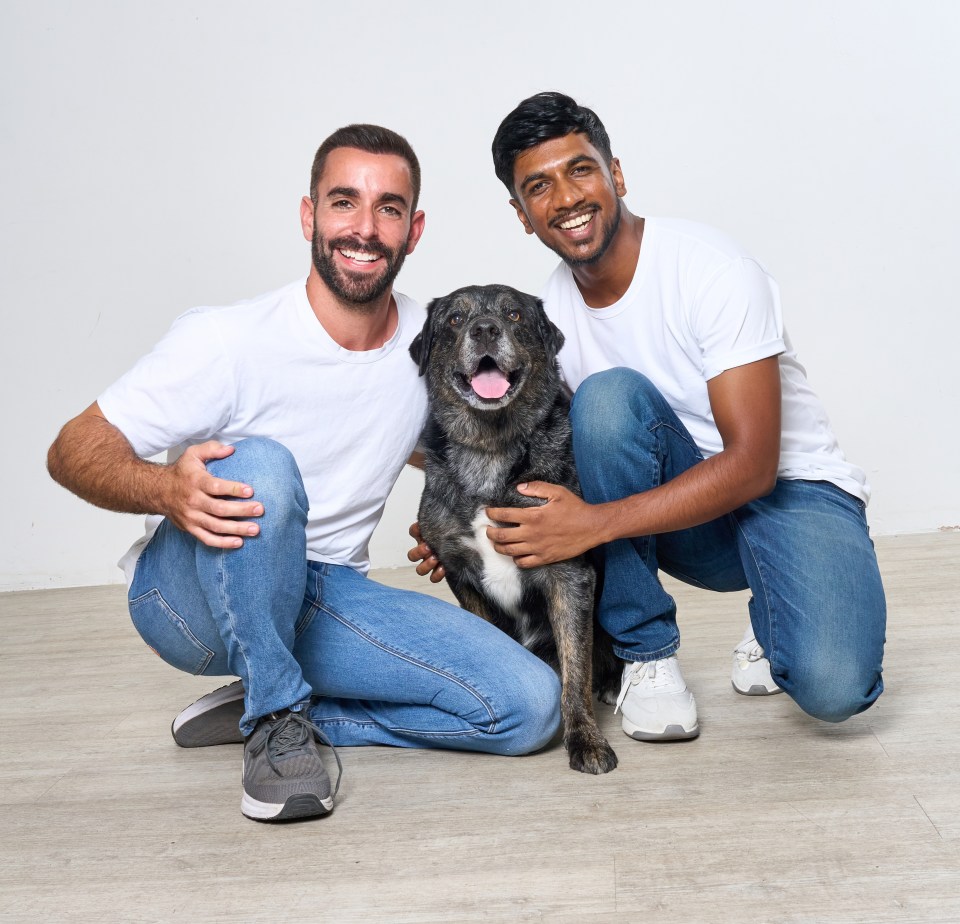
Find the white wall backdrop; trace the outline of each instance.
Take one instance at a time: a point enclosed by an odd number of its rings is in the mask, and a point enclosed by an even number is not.
[[[957,359],[958,335],[960,4],[943,1],[689,0],[685,3],[447,2],[332,4],[294,0],[267,5],[243,0],[153,3],[100,0],[4,0],[0,9],[0,220],[4,490],[0,590],[119,581],[114,562],[139,531],[139,519],[93,509],[50,482],[44,452],[60,427],[152,345],[178,313],[195,304],[219,304],[260,293],[306,273],[309,252],[299,232],[298,209],[315,147],[332,130],[351,121],[381,122],[407,135],[422,158],[427,232],[401,274],[399,288],[423,300],[470,282],[503,281],[536,292],[554,262],[551,254],[524,234],[492,172],[488,147],[500,119],[524,96],[543,89],[562,89],[600,112],[624,168],[633,211],[697,219],[722,227],[746,244],[779,280],[790,333],[850,458],[867,468],[875,492],[870,512],[875,535],[960,527]],[[412,471],[401,478],[372,547],[375,566],[402,565],[421,483]]]

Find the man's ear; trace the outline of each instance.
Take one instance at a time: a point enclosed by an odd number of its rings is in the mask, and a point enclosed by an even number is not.
[[[521,222],[527,234],[530,235],[534,234],[534,230],[525,213],[522,206],[518,200],[511,198],[508,203],[516,209],[517,216]]]
[[[416,247],[425,227],[425,214],[422,210],[418,210],[413,214],[407,239],[405,254],[408,255],[412,253]]]
[[[303,235],[306,240],[312,242],[314,233],[314,216],[315,210],[313,202],[309,196],[304,196],[301,201],[300,206],[300,218]]]
[[[620,163],[618,158],[613,158],[610,163],[610,171],[616,193],[618,197],[622,198],[626,194],[627,190]]]

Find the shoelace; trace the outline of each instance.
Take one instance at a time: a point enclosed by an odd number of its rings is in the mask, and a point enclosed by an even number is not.
[[[741,643],[734,651],[738,663],[751,662],[759,661],[765,657],[763,650],[755,638],[753,638],[745,643]]]
[[[646,662],[634,662],[625,675],[615,708],[614,714],[616,714],[628,694],[630,687],[645,682],[655,690],[673,687],[679,682],[673,667],[676,662],[668,658]]]
[[[333,794],[335,797],[338,792],[342,776],[342,761],[326,734],[300,712],[290,712],[275,723],[268,731],[264,743],[267,759],[272,769],[280,775],[274,760],[282,755],[302,749],[312,735],[319,739],[321,743],[330,748],[338,767],[338,775]]]
[[[615,706],[614,715],[618,712],[629,690],[630,686],[637,684],[648,677],[652,682],[656,678],[658,662],[634,662],[625,675],[620,692]]]

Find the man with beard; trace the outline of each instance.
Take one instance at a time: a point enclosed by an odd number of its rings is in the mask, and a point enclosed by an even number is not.
[[[692,738],[699,733],[696,705],[679,669],[676,607],[657,579],[659,568],[688,583],[718,591],[752,590],[747,634],[734,651],[732,681],[737,692],[751,694],[787,692],[806,713],[836,723],[868,708],[880,696],[886,602],[864,512],[869,493],[864,472],[846,460],[783,328],[778,288],[764,268],[724,234],[696,223],[635,216],[624,206],[625,177],[598,116],[561,93],[542,93],[525,100],[502,121],[493,143],[493,165],[527,234],[535,235],[562,259],[542,293],[548,314],[567,337],[558,361],[575,395],[571,412],[575,454],[584,500],[554,485],[521,484],[521,492],[545,500],[542,507],[488,510],[490,518],[512,526],[488,529],[497,550],[532,568],[596,548],[603,579],[598,615],[625,664],[619,705],[624,733],[641,740]]]
[[[336,791],[326,773],[318,744],[456,748],[504,754],[523,754],[547,744],[559,725],[559,683],[552,670],[489,624],[443,601],[379,585],[366,578],[369,539],[397,476],[412,454],[426,415],[426,394],[407,348],[425,320],[424,310],[391,287],[406,255],[413,252],[424,228],[418,159],[404,138],[379,126],[351,125],[334,132],[318,149],[299,217],[314,258],[307,279],[232,307],[194,309],[181,316],[156,347],[61,431],[49,454],[50,475],[79,496],[109,510],[148,514],[147,533],[121,562],[130,582],[129,607],[135,627],[155,653],[182,671],[241,678],[201,698],[173,720],[173,738],[184,747],[244,742],[242,813],[263,821],[322,815],[331,809]],[[167,450],[168,464],[145,461]]]

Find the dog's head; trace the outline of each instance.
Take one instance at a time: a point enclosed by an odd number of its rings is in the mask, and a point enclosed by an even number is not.
[[[431,398],[449,404],[466,405],[480,413],[505,408],[524,396],[542,404],[561,385],[555,357],[564,343],[563,333],[547,318],[540,299],[503,285],[464,287],[431,302],[423,329],[411,343],[410,352],[422,375],[426,375]]]

